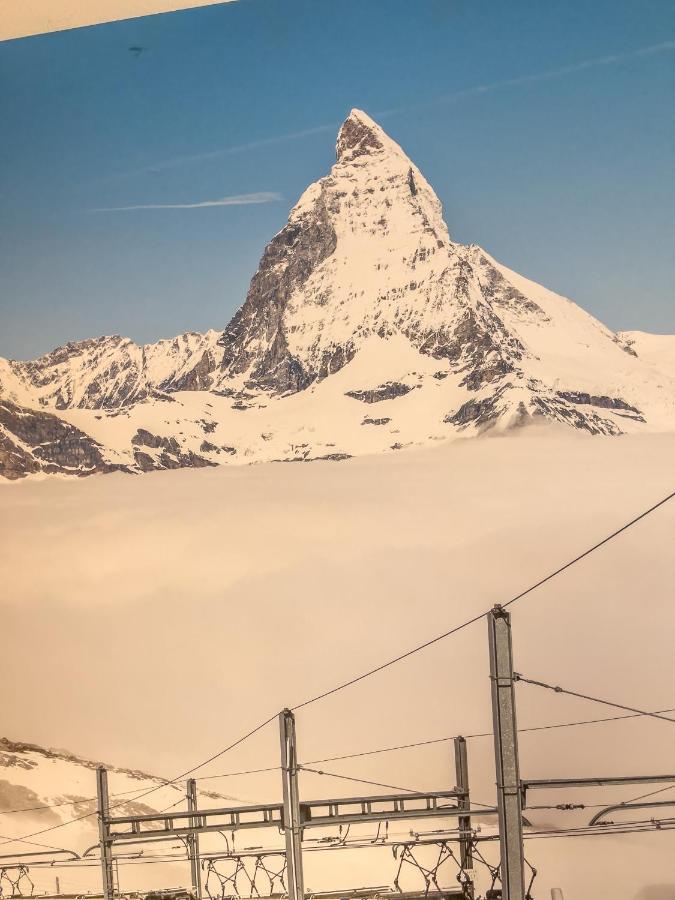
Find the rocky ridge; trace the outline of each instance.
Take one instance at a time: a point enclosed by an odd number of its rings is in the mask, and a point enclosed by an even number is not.
[[[32,362],[0,361],[0,472],[9,478],[38,473],[85,474],[118,470],[125,472],[282,459],[338,459],[365,452],[381,452],[482,431],[515,427],[534,421],[552,421],[594,434],[614,435],[637,430],[668,430],[675,427],[675,367],[663,362],[675,354],[675,337],[657,345],[646,336],[615,334],[571,302],[508,270],[477,245],[463,246],[450,238],[436,193],[400,147],[366,114],[354,109],[340,129],[332,171],[307,189],[289,215],[288,222],[266,247],[243,304],[223,332],[190,333],[141,347],[119,336],[70,343]],[[378,403],[378,428],[363,429],[362,404]]]

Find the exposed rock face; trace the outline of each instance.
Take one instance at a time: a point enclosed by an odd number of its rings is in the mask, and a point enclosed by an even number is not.
[[[444,421],[461,429],[471,426],[481,431],[494,427],[500,420],[505,420],[510,428],[519,427],[539,416],[594,434],[616,435],[621,433],[621,429],[617,423],[594,412],[582,414],[562,396],[551,396],[542,386],[539,394],[532,389],[526,393],[520,388],[512,383],[506,383],[493,393],[488,394],[480,399],[470,399],[456,411],[446,416]]]
[[[0,737],[0,812],[12,825],[12,833],[21,835],[52,826],[70,824],[58,846],[81,852],[96,841],[98,827],[96,813],[96,769],[104,764],[114,786],[115,795],[113,801],[117,816],[150,815],[169,805],[175,806],[182,802],[181,785],[167,785],[166,779],[135,769],[116,766],[96,760],[81,757],[67,751],[50,749],[33,744]],[[32,867],[23,897],[36,896],[53,890],[53,869]],[[226,806],[231,799],[210,790],[207,795],[214,800],[212,806]],[[3,889],[8,887],[3,876]]]
[[[143,450],[134,450],[134,458],[137,466],[144,472],[155,470],[189,467],[201,467],[217,465],[213,461],[197,454],[191,450],[184,452],[176,437],[164,437],[153,434],[145,429],[138,429],[132,440],[133,446],[139,446],[162,451],[158,454],[152,455]],[[202,442],[201,449],[208,452],[212,449],[219,453],[219,448],[215,447],[207,442]]]
[[[345,395],[369,404],[380,402],[402,396],[414,389],[413,387],[399,382],[388,382],[373,389],[348,391]]]
[[[564,392],[558,391],[557,396],[572,403],[580,405],[588,405],[606,409],[625,411],[640,421],[644,421],[640,410],[621,399],[604,396],[597,396],[582,392]]]
[[[219,366],[221,353],[217,347],[218,332],[203,334],[189,333],[176,338],[142,346],[116,335],[69,343],[31,362],[6,361],[0,368],[0,394],[18,403],[30,399],[30,404],[61,410],[77,408],[114,410],[149,399],[162,399],[163,394],[181,390],[202,390],[210,388],[212,372]]]
[[[284,331],[283,320],[287,303],[292,294],[302,288],[310,275],[335,250],[336,236],[320,197],[311,213],[300,213],[272,240],[265,250],[258,270],[254,276],[244,305],[239,309],[219,341],[224,350],[221,368],[228,377],[247,373],[249,385],[279,393],[302,390],[317,376],[304,368],[302,362],[291,354]],[[332,363],[327,359],[323,367],[329,372]]]
[[[367,114],[353,109],[337,135],[336,160],[329,173],[305,190],[283,227],[265,249],[244,302],[224,331],[185,334],[141,347],[120,335],[70,343],[32,362],[0,361],[0,474],[10,478],[39,473],[85,474],[120,469],[133,472],[275,460],[343,459],[359,453],[386,452],[462,434],[517,427],[543,419],[595,434],[613,435],[643,429],[675,429],[675,337],[614,333],[569,301],[507,269],[477,245],[464,246],[451,239],[434,190],[403,151]],[[355,401],[382,405],[371,419]]]
[[[97,472],[109,472],[123,468],[106,461],[100,446],[85,433],[63,421],[54,414],[20,407],[8,401],[0,401],[0,473],[9,480],[36,473],[88,475]]]
[[[422,175],[402,151],[364,112],[353,111],[340,129],[337,141],[337,161],[330,174],[309,188],[292,211],[287,226],[268,244],[245,302],[219,341],[224,350],[222,369],[227,377],[245,376],[248,387],[280,394],[299,390],[338,371],[354,358],[366,340],[375,335],[385,339],[401,333],[418,352],[449,362],[466,387],[474,391],[514,371],[526,350],[499,316],[503,308],[527,320],[548,321],[540,307],[511,284],[479,248],[456,245],[448,235],[438,199]]]

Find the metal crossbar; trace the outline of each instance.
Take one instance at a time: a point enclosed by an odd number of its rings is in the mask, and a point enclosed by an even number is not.
[[[496,813],[495,809],[472,810],[456,805],[443,805],[438,801],[456,801],[469,799],[466,792],[452,791],[398,795],[394,794],[308,801],[300,803],[300,819],[303,828],[321,827],[362,822],[375,822],[432,817],[463,817]],[[145,840],[169,835],[176,836],[213,831],[235,831],[241,829],[283,827],[283,806],[277,804],[200,810],[172,811],[170,815],[163,813],[128,816],[107,816],[104,820],[110,842]],[[113,829],[126,824],[130,830],[121,831]]]

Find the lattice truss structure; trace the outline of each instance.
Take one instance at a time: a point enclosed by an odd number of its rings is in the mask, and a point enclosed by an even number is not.
[[[18,865],[0,867],[0,898],[10,900],[17,897],[28,897],[33,896],[35,887],[29,873],[29,867],[23,863]]]
[[[447,839],[435,841],[403,841],[390,845],[396,865],[392,883],[394,892],[404,893],[400,880],[411,872],[419,876],[417,888],[423,898],[432,893],[443,893],[453,874],[463,898],[474,900],[474,873],[477,868],[484,869],[489,879],[489,886],[484,896],[486,900],[501,898],[500,867],[490,864],[479,850],[476,838],[468,840],[468,858],[472,860],[473,869],[466,869],[458,854]],[[204,888],[209,900],[242,900],[287,896],[285,853],[268,851],[257,854],[233,852],[223,857],[203,859],[202,867],[206,874]],[[531,891],[537,872],[528,862],[530,877],[525,900],[533,900]],[[349,842],[338,840],[343,847],[348,848]],[[429,852],[433,851],[433,859],[429,861]],[[377,838],[369,844],[380,843]]]
[[[447,840],[441,840],[430,845],[426,843],[426,848],[433,847],[436,851],[435,861],[430,865],[424,865],[419,858],[419,845],[415,842],[403,842],[393,845],[392,850],[394,859],[398,860],[398,867],[393,880],[393,885],[396,890],[402,893],[400,878],[404,871],[413,869],[421,878],[424,884],[423,891],[426,897],[432,890],[440,892],[443,890],[439,880],[441,868],[445,876],[452,863],[456,871],[455,876],[464,897],[468,900],[473,897],[471,876],[467,873],[458,857]]]
[[[258,854],[234,854],[216,859],[203,860],[203,868],[207,873],[204,888],[210,900],[225,900],[225,898],[249,898],[278,896],[287,894],[285,877],[286,873],[286,855],[282,852],[262,852]]]
[[[478,848],[478,842],[474,839],[471,843],[471,853],[473,858],[474,868],[477,864],[486,871],[490,879],[490,885],[484,896],[486,900],[502,900],[503,890],[500,875],[500,864],[495,866],[488,862]],[[537,870],[525,858],[525,865],[529,873],[529,881],[526,888],[525,896],[525,900],[534,900],[532,893],[532,888],[537,875]],[[478,896],[475,900],[482,900]]]

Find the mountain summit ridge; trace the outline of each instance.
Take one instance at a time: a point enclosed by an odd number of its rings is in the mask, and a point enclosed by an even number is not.
[[[131,471],[271,460],[311,460],[394,450],[494,428],[505,429],[543,418],[595,434],[616,435],[630,431],[675,429],[675,377],[652,353],[640,354],[648,343],[613,333],[577,305],[506,268],[478,245],[462,245],[451,240],[436,193],[404,151],[364,112],[353,109],[337,133],[336,160],[329,173],[308,187],[291,210],[286,225],[268,242],[243,303],[223,332],[189,333],[141,347],[119,336],[70,343],[32,362],[0,361],[0,472],[7,477],[41,473],[87,474],[93,471]],[[378,416],[363,412],[377,402]]]

